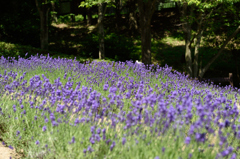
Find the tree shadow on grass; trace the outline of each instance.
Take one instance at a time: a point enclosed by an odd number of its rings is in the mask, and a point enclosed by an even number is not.
[[[50,44],[49,49],[57,51],[65,54],[69,54],[73,56],[80,56],[86,58],[88,57],[93,58],[98,58],[99,49],[98,36],[97,30],[94,30],[90,32],[89,28],[85,26],[86,27],[76,27],[74,28],[70,27],[60,28],[56,28],[52,29],[52,33],[50,39]],[[139,55],[135,53],[137,49],[132,39],[115,33],[111,33],[109,29],[105,29],[105,56],[110,59],[114,61],[122,61],[131,60],[129,59],[135,60],[139,59]]]
[[[186,72],[185,53],[185,46],[183,45],[175,46],[161,42],[158,42],[153,44],[153,51],[152,55],[158,64],[163,67],[164,67],[166,63],[168,66],[172,67],[178,71],[181,72]],[[235,72],[231,69],[234,68],[234,64],[232,61],[233,56],[229,50],[225,49],[224,51],[218,59],[210,66],[208,71],[206,72],[204,76],[208,78],[218,77],[222,75],[222,76],[227,77],[229,72]],[[199,58],[199,64],[200,64],[202,60],[202,67],[205,67],[212,57],[216,55],[219,50],[219,49],[205,46],[207,47],[200,47],[199,50],[200,53]],[[194,56],[194,48],[191,49],[192,55],[192,59]]]

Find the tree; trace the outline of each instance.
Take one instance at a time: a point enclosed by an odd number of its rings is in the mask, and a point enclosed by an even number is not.
[[[87,8],[87,17],[88,15],[87,24],[88,26],[92,25],[92,12],[91,8]]]
[[[204,31],[206,30],[209,23],[209,19],[213,14],[219,12],[217,11],[233,8],[233,2],[240,1],[238,0],[224,0],[226,1],[218,0],[208,0],[210,1],[202,0],[184,0],[182,1],[176,0],[178,3],[179,9],[181,12],[182,27],[185,35],[185,57],[187,68],[187,72],[190,77],[198,77],[202,78],[210,66],[221,54],[228,43],[240,30],[240,26],[238,26],[234,32],[228,38],[223,44],[217,54],[209,61],[205,67],[201,68],[199,68],[198,60],[199,54],[199,48],[201,39]],[[197,22],[197,33],[192,37],[192,26],[193,22]],[[194,41],[195,43],[194,61],[192,61],[191,52],[191,45]],[[226,6],[224,7],[219,7],[219,4],[224,4],[221,6]]]
[[[52,22],[57,23],[58,19],[57,21],[57,15],[55,14],[57,14],[56,10],[55,3],[54,1],[51,1],[51,9],[52,7],[51,16],[51,22],[54,23]]]
[[[40,17],[40,37],[41,49],[49,50],[48,49],[48,15],[50,10],[51,4],[48,0],[47,2],[44,0],[35,0],[36,6],[38,10]]]
[[[104,3],[100,3],[98,6],[98,25],[99,41],[99,59],[105,59],[105,55],[104,40],[105,35],[104,32],[104,27],[103,20],[106,10],[104,13]]]
[[[115,12],[115,23],[116,25],[115,26],[118,31],[119,27],[119,23],[121,18],[121,14],[120,14],[122,10],[122,9],[121,5],[120,0],[115,0],[116,11]]]
[[[137,0],[139,12],[140,20],[141,39],[142,55],[142,61],[146,66],[147,64],[150,65],[151,63],[151,19],[156,7],[155,8],[155,4],[156,0]]]
[[[86,8],[93,7],[91,6],[97,5],[98,7],[98,22],[96,26],[94,27],[98,29],[99,43],[99,59],[105,59],[105,55],[104,40],[105,35],[104,32],[104,26],[103,21],[106,11],[107,7],[112,5],[112,2],[107,0],[103,0],[99,1],[90,0],[88,1],[84,1],[80,3],[82,4],[78,7],[82,7],[86,6]],[[106,4],[111,4],[109,5]]]

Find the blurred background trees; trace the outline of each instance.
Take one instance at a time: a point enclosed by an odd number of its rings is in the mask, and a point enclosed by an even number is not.
[[[72,57],[76,56],[80,59],[95,59],[99,58],[112,61],[140,60],[146,64],[157,63],[161,66],[168,65],[181,72],[186,72],[192,77],[196,77],[200,75],[203,77],[227,77],[229,72],[233,72],[236,87],[240,81],[239,68],[240,63],[239,50],[239,31],[224,45],[226,41],[237,29],[240,24],[239,1],[226,0],[221,3],[215,0],[197,4],[196,2],[202,0],[188,0],[182,1],[174,0],[120,0],[104,1],[101,15],[99,13],[99,3],[91,4],[90,1],[74,0],[63,0],[45,1],[37,0],[33,1],[27,0],[23,2],[16,0],[0,1],[0,41],[2,42],[0,46],[0,54],[6,56],[23,56],[27,52],[34,54],[39,53],[49,53],[53,56],[63,56]],[[36,52],[33,48],[42,48]],[[83,7],[78,6],[84,3]]]

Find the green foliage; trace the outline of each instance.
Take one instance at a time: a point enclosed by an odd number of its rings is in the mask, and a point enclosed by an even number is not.
[[[37,13],[37,9],[35,3],[35,1],[30,0],[22,1],[10,0],[8,1],[1,1],[0,4],[0,34],[4,40],[9,41],[7,42],[19,43],[25,45],[31,45],[37,47],[40,45],[39,34],[40,23],[39,16]],[[38,40],[33,40],[33,39],[37,39]]]
[[[219,45],[219,48],[222,43],[224,42],[220,42],[216,37],[216,36],[220,36],[225,38],[225,39],[231,35],[236,29],[240,24],[240,19],[239,21],[240,15],[240,13],[238,9],[240,7],[240,3],[236,3],[236,4],[230,6],[227,4],[222,4],[222,6],[220,7],[224,8],[224,12],[223,10],[220,10],[214,14],[210,17],[210,20],[208,20],[208,26],[211,26],[204,32],[204,36],[208,38],[203,39],[206,40],[208,44],[215,45]],[[238,33],[233,39],[233,40],[237,40],[238,39],[240,34]],[[227,44],[227,48],[232,49],[228,47],[228,45]]]
[[[84,2],[83,0],[79,6],[80,7],[84,7],[89,8],[95,5],[97,5],[101,3],[107,3],[107,6],[105,7],[111,7],[111,6],[115,8],[116,8],[116,7],[112,0],[96,0],[98,1],[92,0],[85,0]]]
[[[71,15],[75,15],[71,13],[71,14],[60,15],[58,18],[58,23],[67,23],[71,22]]]
[[[55,57],[60,56],[60,54],[52,51],[49,51],[43,50],[29,46],[24,45],[14,44],[4,42],[0,42],[0,57],[3,56],[6,58],[9,57],[15,57],[15,59],[18,59],[18,55],[19,56],[23,58],[25,57],[27,58],[31,56],[32,55],[36,55],[38,52],[39,56],[40,54],[47,55],[49,52],[49,55],[51,55]],[[25,54],[27,53],[28,53],[26,57]],[[60,57],[64,57],[66,56],[62,56]]]

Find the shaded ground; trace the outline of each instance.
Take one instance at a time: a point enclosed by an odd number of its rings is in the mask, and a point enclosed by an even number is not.
[[[82,22],[77,22],[73,23],[69,23],[68,25],[60,24],[56,27],[52,28],[52,32],[50,38],[50,45],[49,49],[51,50],[58,51],[64,53],[70,53],[74,55],[84,52],[89,51],[87,47],[88,47],[84,41],[88,40],[88,43],[97,44],[99,43],[95,40],[91,39],[91,35],[97,35],[97,30],[94,29],[92,32],[89,30],[93,29],[93,26],[88,27]],[[178,27],[174,25],[178,23],[177,16],[174,16],[174,12],[170,12],[170,14],[168,13],[163,14],[159,13],[155,13],[152,19],[152,35],[153,39],[161,39],[167,35],[167,31],[177,33]],[[119,28],[120,29],[116,30],[115,25],[115,21],[114,16],[109,16],[105,17],[104,21],[105,33],[106,37],[112,33],[114,33],[117,35],[121,35],[133,41],[135,39],[140,39],[140,30],[134,30],[136,29],[129,30],[128,27],[127,19],[124,14],[122,17]],[[95,44],[96,50],[90,50],[90,51],[99,53]],[[109,36],[109,40],[115,40],[113,36]],[[97,22],[96,17],[93,21],[94,26]],[[106,43],[105,47],[108,49],[108,45]]]

